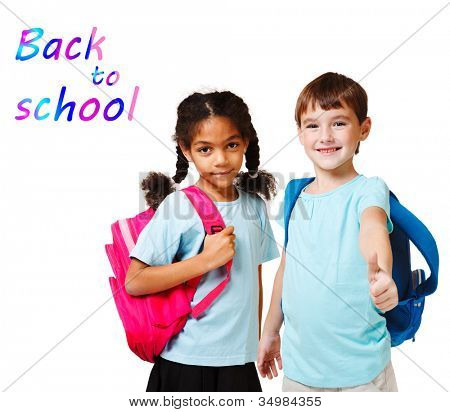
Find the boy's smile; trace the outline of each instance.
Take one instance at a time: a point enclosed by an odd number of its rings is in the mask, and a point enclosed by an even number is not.
[[[319,105],[314,106],[310,105],[305,113],[301,115],[301,129],[299,129],[299,134],[300,140],[305,149],[306,153],[317,168],[330,171],[343,167],[352,161],[354,155],[359,142],[366,139],[369,133],[371,123],[370,118],[367,118],[360,124],[355,112],[342,101],[342,108],[326,110],[321,109]]]
[[[341,147],[336,147],[328,148],[324,147],[326,148],[320,148],[316,149],[317,151],[323,155],[328,155],[332,154],[341,149]]]

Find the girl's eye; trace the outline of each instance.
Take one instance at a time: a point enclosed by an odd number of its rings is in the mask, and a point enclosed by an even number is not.
[[[307,128],[314,129],[312,128],[316,128],[319,126],[316,124],[309,124],[305,127]]]
[[[198,152],[205,154],[207,154],[210,149],[209,147],[202,147],[198,149]]]
[[[239,145],[239,143],[238,143],[233,142],[228,145],[228,146],[233,149],[238,147]]]
[[[341,121],[337,121],[332,124],[339,127],[340,126],[345,126],[346,124],[346,123]]]

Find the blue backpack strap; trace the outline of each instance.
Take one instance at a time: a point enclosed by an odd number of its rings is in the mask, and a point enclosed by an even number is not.
[[[295,204],[302,189],[308,184],[315,179],[314,177],[312,178],[308,178],[294,179],[289,182],[286,188],[284,198],[284,223],[285,235],[284,248],[285,250],[288,242],[288,231],[289,221]]]
[[[393,223],[399,227],[413,243],[424,257],[430,269],[431,273],[428,279],[417,287],[416,292],[417,296],[426,296],[431,294],[436,290],[438,282],[439,256],[437,246],[435,240],[425,225],[413,214],[400,203],[394,194],[390,191],[390,212]]]

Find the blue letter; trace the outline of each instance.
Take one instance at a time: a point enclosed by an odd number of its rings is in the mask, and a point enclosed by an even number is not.
[[[42,120],[48,117],[49,115],[49,113],[47,113],[41,116],[39,115],[39,111],[42,105],[46,103],[50,103],[50,99],[48,98],[43,98],[38,104],[35,110],[34,115],[35,119],[38,120]]]
[[[16,60],[24,61],[32,58],[38,53],[39,49],[36,45],[30,44],[33,42],[40,39],[43,34],[43,29],[39,28],[32,28],[34,29],[26,30],[22,31],[22,35],[18,50],[17,49]],[[24,45],[33,49],[32,53],[26,56],[22,56],[22,52]],[[32,39],[26,41],[25,38],[30,33],[37,33],[36,37]]]
[[[51,39],[45,47],[43,52],[43,56],[45,59],[49,59],[54,56],[55,56],[55,60],[59,60],[60,51],[62,43],[62,39]],[[49,54],[47,54],[49,49],[53,43],[56,43],[57,45],[54,51],[53,51]]]
[[[93,83],[96,85],[98,85],[102,83],[103,79],[103,76],[98,82],[96,79],[98,75],[100,75],[104,74],[104,71],[98,71],[99,67],[97,66],[96,65],[94,72],[90,74],[93,76]]]
[[[75,103],[74,101],[66,103],[64,106],[61,106],[65,95],[66,88],[64,85],[61,89],[60,95],[55,114],[54,120],[57,121],[59,118],[62,112],[68,107],[69,107],[69,112],[67,120],[70,121],[72,120],[74,108],[75,108]]]
[[[104,110],[104,116],[105,120],[109,121],[113,121],[117,119],[122,113],[124,109],[124,103],[122,99],[118,98],[112,100],[112,101],[108,103]],[[116,103],[119,103],[119,109],[117,113],[114,116],[110,117],[108,113],[110,107]]]

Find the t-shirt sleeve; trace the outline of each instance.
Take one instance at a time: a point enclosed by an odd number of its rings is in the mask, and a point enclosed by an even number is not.
[[[263,199],[259,198],[260,205],[261,229],[261,247],[260,264],[274,259],[280,256],[274,236],[271,225],[268,215],[266,205]]]
[[[385,182],[381,178],[377,177],[368,178],[366,183],[363,187],[363,192],[362,190],[361,196],[358,202],[358,220],[360,224],[362,212],[369,207],[376,206],[382,208],[385,212],[387,216],[386,222],[388,231],[388,233],[391,233],[393,229],[393,224],[390,215],[389,190]]]
[[[182,234],[185,229],[183,223],[177,221],[180,205],[180,199],[179,194],[175,192],[167,196],[160,205],[152,218],[139,235],[137,242],[135,246],[130,253],[130,257],[134,257],[149,265],[158,266],[164,265],[172,263],[176,255],[180,245]]]

